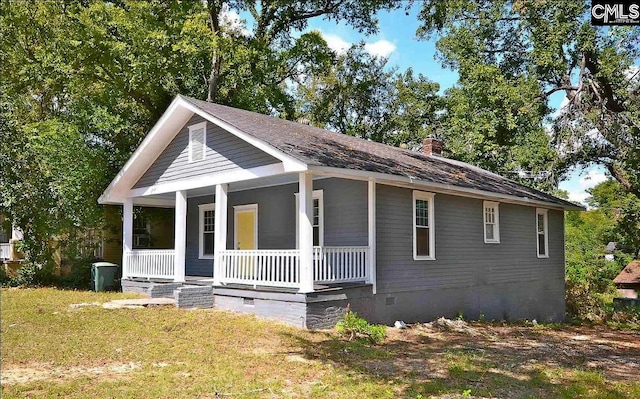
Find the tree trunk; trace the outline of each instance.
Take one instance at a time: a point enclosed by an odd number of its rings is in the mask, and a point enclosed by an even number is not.
[[[208,81],[208,87],[207,102],[213,102],[217,99],[220,73],[222,61],[222,56],[219,50],[215,48],[212,53],[211,72]],[[218,36],[220,32],[220,14],[223,8],[224,0],[208,0],[207,5],[209,20],[209,24],[211,31],[214,35]]]
[[[222,58],[217,50],[214,50],[212,58],[212,68],[210,76],[208,82],[208,91],[207,102],[215,102],[218,92],[218,81],[220,73],[220,69]]]

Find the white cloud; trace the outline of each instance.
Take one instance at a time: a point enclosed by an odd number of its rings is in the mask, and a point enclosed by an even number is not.
[[[372,43],[366,43],[364,47],[367,52],[372,55],[383,58],[387,57],[396,50],[396,45],[386,40],[382,39]]]
[[[584,191],[574,191],[568,190],[568,196],[570,201],[577,202],[581,203],[586,205],[586,200],[589,196],[589,194]]]
[[[608,177],[605,172],[605,169],[600,166],[592,166],[587,169],[579,169],[571,171],[568,179],[560,183],[559,188],[568,192],[569,200],[581,203],[586,206],[586,200],[590,195],[585,191],[608,179]]]
[[[590,169],[585,176],[582,176],[579,181],[579,186],[584,190],[591,188],[607,180],[607,176],[601,171],[594,169]]]
[[[240,18],[239,14],[235,10],[231,10],[226,6],[221,10],[220,15],[221,25],[227,27],[231,31],[236,32],[243,36],[250,36],[250,33],[246,26],[246,21]]]
[[[395,44],[385,39],[381,39],[375,42],[365,43],[364,48],[366,52],[373,56],[378,57],[386,58],[397,49]],[[320,31],[321,34],[327,43],[330,49],[339,54],[343,54],[351,47],[353,43],[346,40],[340,36],[332,33],[327,33]]]
[[[346,41],[338,35],[321,32],[322,35],[330,49],[334,51],[339,54],[345,53],[352,44]]]

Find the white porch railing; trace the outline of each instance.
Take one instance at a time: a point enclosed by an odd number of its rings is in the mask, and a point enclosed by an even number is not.
[[[134,250],[125,252],[126,262],[128,266],[127,274],[132,277],[153,278],[159,278],[174,279],[175,250],[171,249],[169,250]]]
[[[225,250],[220,252],[221,266],[219,270],[223,273],[220,280],[224,283],[230,283],[283,287],[299,287],[300,275],[299,250]],[[333,283],[366,281],[368,274],[368,259],[369,247],[363,246],[352,246],[350,247],[315,247],[313,256],[314,282],[321,283]]]
[[[300,287],[300,250],[222,250],[220,254],[221,265],[218,269],[221,273],[221,283],[227,283],[294,288]],[[314,283],[337,283],[366,281],[369,273],[369,246],[350,246],[348,247],[314,247],[313,260],[313,267]],[[128,268],[127,274],[132,277],[174,279],[175,250],[133,250],[125,253],[126,261]]]
[[[10,251],[11,251],[10,247],[10,243],[0,243],[0,259],[9,259],[10,257]]]
[[[364,281],[367,279],[369,263],[368,260],[369,246],[352,246],[350,247],[314,247],[314,282],[327,283],[352,282]]]
[[[230,283],[284,287],[298,287],[300,282],[300,273],[299,250],[224,250],[220,252],[221,267],[217,269],[222,271],[221,281],[224,283]]]

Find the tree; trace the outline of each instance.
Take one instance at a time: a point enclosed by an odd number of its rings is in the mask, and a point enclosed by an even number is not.
[[[346,1],[338,0],[287,1],[279,0],[266,1],[246,0],[208,0],[206,4],[208,23],[213,40],[207,100],[264,113],[277,113],[289,119],[295,117],[294,107],[295,101],[289,91],[288,83],[297,82],[302,74],[309,75],[326,72],[332,60],[332,53],[318,32],[312,32],[296,35],[307,28],[310,19],[321,18],[344,22],[361,32],[374,33],[377,29],[376,13],[380,10],[398,8],[400,4],[391,0]],[[224,21],[229,12],[239,13],[248,12],[253,20],[251,32],[244,25],[239,29],[225,28]]]
[[[390,115],[388,106],[393,92],[393,72],[385,70],[386,60],[374,57],[365,52],[363,43],[349,48],[344,54],[338,55],[334,65],[327,74],[306,76],[304,82],[297,87],[299,100],[299,112],[314,125],[349,135],[376,141],[383,141],[385,133],[389,132]]]
[[[421,148],[424,137],[437,135],[441,130],[441,122],[439,116],[445,105],[438,93],[440,88],[439,84],[430,80],[422,74],[415,76],[413,70],[410,68],[404,72],[397,73],[394,78],[393,85],[394,92],[390,106],[391,131],[387,133],[383,141],[387,144],[397,146],[404,144],[411,148]]]
[[[319,17],[343,21],[364,32],[376,31],[376,10],[397,7],[396,2],[379,0],[360,2],[318,1],[231,1],[93,0],[66,2],[29,2],[8,0],[0,2],[0,62],[0,101],[2,105],[2,145],[0,180],[0,205],[25,231],[25,249],[32,261],[48,262],[52,249],[49,238],[54,235],[63,240],[71,240],[78,230],[100,226],[103,209],[97,205],[97,198],[172,100],[178,93],[228,104],[255,111],[293,118],[295,113],[292,86],[299,76],[325,73],[334,61],[334,55],[318,32],[300,33],[310,18]],[[230,17],[233,12],[247,11],[255,20],[251,32]]]
[[[403,144],[412,147],[417,147],[427,135],[435,133],[438,113],[443,105],[437,93],[439,86],[421,74],[415,77],[411,69],[398,74],[394,68],[387,69],[387,59],[374,57],[366,52],[362,42],[351,47],[343,54],[338,55],[335,63],[327,74],[307,76],[297,88],[298,94],[298,112],[302,118],[317,126],[345,134],[395,146]]]
[[[586,200],[590,206],[596,208],[612,222],[612,233],[610,237],[610,241],[616,241],[620,249],[637,259],[640,252],[640,199],[629,193],[621,184],[614,180],[607,180],[588,190],[590,197]]]
[[[71,248],[75,237],[90,228],[100,227],[104,210],[96,203],[98,197],[176,93],[195,95],[206,92],[206,80],[202,79],[209,50],[192,44],[207,33],[204,7],[198,2],[129,1],[45,2],[4,1],[0,5],[1,62],[1,95],[3,124],[0,181],[0,206],[24,231],[24,250],[29,261],[42,265],[49,263],[55,247]]]
[[[553,143],[562,158],[555,168],[560,171],[571,165],[595,162],[604,165],[612,176],[629,191],[640,197],[640,81],[638,66],[633,64],[640,54],[640,43],[637,29],[633,27],[595,27],[590,25],[588,0],[576,0],[557,2],[530,0],[470,1],[462,0],[440,1],[431,0],[423,3],[419,18],[423,22],[418,32],[421,37],[440,34],[437,46],[443,63],[459,72],[459,86],[451,93],[454,120],[460,120],[463,113],[455,112],[457,105],[470,115],[486,106],[497,114],[482,118],[478,128],[471,128],[474,139],[491,146],[500,144],[501,139],[533,134],[540,137],[534,140],[542,144],[540,132],[547,119],[553,124]],[[556,116],[548,100],[555,93],[564,93],[567,103]]]

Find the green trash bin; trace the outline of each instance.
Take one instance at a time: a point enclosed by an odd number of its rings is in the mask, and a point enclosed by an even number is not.
[[[92,282],[92,289],[97,292],[100,291],[112,290],[115,288],[116,276],[118,271],[119,265],[108,262],[96,262],[92,264],[91,272]]]

